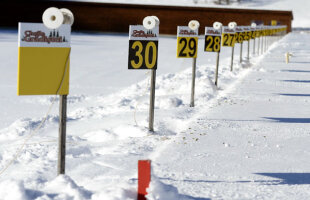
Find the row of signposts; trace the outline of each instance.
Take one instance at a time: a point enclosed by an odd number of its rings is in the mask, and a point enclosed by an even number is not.
[[[50,95],[52,94],[60,96],[59,139],[59,149],[58,174],[65,174],[66,127],[66,114],[67,96],[69,92],[69,69],[71,48],[70,45],[71,25],[73,24],[73,15],[69,10],[65,9],[49,8],[43,13],[43,23],[19,23],[18,80],[18,87],[17,91],[18,95]],[[154,113],[155,93],[156,73],[158,56],[159,19],[155,16],[148,16],[143,21],[143,25],[135,25],[129,27],[129,46],[128,69],[151,69],[151,75],[150,102],[149,115],[149,130],[154,132]],[[242,45],[244,41],[248,41],[248,54],[247,58],[249,59],[250,40],[259,39],[257,52],[265,50],[268,42],[266,38],[272,36],[279,36],[286,33],[286,26],[250,26],[238,26],[233,22],[226,26],[222,26],[220,22],[215,22],[213,27],[205,27],[204,52],[217,52],[217,60],[215,78],[215,85],[218,85],[218,77],[219,57],[222,47],[232,47],[232,55],[231,70],[233,70],[233,59],[235,42],[241,44],[240,63],[242,60]],[[177,26],[177,51],[176,56],[179,58],[190,58],[193,60],[192,65],[192,81],[190,106],[194,108],[195,83],[196,63],[198,48],[199,22],[195,20],[191,20],[187,26]]]
[[[254,40],[253,54],[255,54],[255,39],[258,38],[258,54],[260,51],[260,41],[262,41],[261,49],[262,51],[267,49],[267,37],[281,36],[286,33],[286,26],[257,26],[254,23],[250,26],[239,26],[234,22],[229,23],[227,27],[218,22],[214,22],[213,27],[205,27],[205,35],[204,52],[217,52],[215,78],[215,85],[218,86],[218,79],[219,59],[221,47],[231,47],[232,49],[230,70],[233,71],[234,48],[236,43],[240,43],[240,64],[242,61],[242,46],[244,41],[247,41],[247,61],[249,61],[250,55],[250,41]],[[149,130],[154,131],[154,112],[155,86],[158,52],[159,19],[153,16],[144,18],[143,26],[139,25],[134,26],[130,26],[129,37],[129,50],[128,69],[151,69],[152,71],[151,81],[149,119]],[[200,27],[199,21],[193,20],[189,22],[188,26],[177,26],[177,58],[189,58],[193,59],[192,66],[192,75],[191,94],[190,107],[194,107],[196,63],[198,47],[199,25]],[[151,171],[150,160],[139,161],[138,168],[138,200],[146,200],[147,189],[151,180]]]
[[[69,92],[69,69],[71,48],[70,46],[71,26],[74,20],[73,15],[69,10],[65,9],[49,8],[43,13],[43,23],[19,23],[18,62],[18,86],[17,91],[18,95],[60,95],[59,130],[58,174],[65,174],[66,125],[66,118],[67,96]],[[281,36],[286,33],[286,26],[256,26],[256,23],[251,26],[238,26],[233,22],[229,23],[227,27],[218,22],[215,22],[213,27],[205,27],[204,52],[217,52],[215,79],[215,85],[218,85],[218,78],[219,58],[222,47],[232,47],[232,58],[230,71],[233,71],[233,60],[235,43],[240,43],[240,62],[242,62],[242,46],[245,40],[248,44],[248,49],[247,60],[249,60],[250,40],[254,40],[253,54],[265,51],[269,42],[267,37]],[[159,19],[155,16],[148,16],[143,21],[143,25],[129,26],[129,46],[128,69],[151,69],[151,75],[150,102],[149,115],[149,130],[154,132],[154,113],[155,93],[156,73],[158,56]],[[198,48],[199,22],[195,20],[191,20],[187,26],[177,26],[177,58],[190,58],[193,60],[192,65],[192,81],[190,107],[194,107],[195,84],[196,63]],[[258,37],[258,47],[256,52],[255,45],[255,41]],[[149,162],[145,165],[149,168]]]
[[[231,47],[232,49],[230,70],[233,71],[234,48],[236,43],[240,43],[240,63],[243,62],[242,51],[243,43],[247,41],[247,61],[249,61],[250,55],[250,41],[254,40],[253,54],[255,54],[255,39],[258,38],[258,46],[257,53],[266,51],[267,47],[267,38],[273,36],[283,36],[286,32],[286,26],[265,26],[261,25],[257,26],[254,22],[251,26],[239,26],[234,22],[229,23],[227,27],[218,22],[214,22],[213,27],[205,27],[205,37],[204,52],[216,52],[217,54],[215,74],[215,85],[218,86],[218,76],[220,52],[222,47]],[[143,25],[130,26],[129,37],[129,50],[128,69],[152,69],[151,84],[150,106],[149,117],[149,130],[153,132],[154,115],[155,84],[158,54],[159,19],[154,16],[144,18]],[[177,26],[177,58],[189,58],[193,59],[192,66],[192,77],[191,92],[190,107],[194,107],[195,84],[196,62],[198,49],[199,21],[193,20],[189,22],[188,26]]]

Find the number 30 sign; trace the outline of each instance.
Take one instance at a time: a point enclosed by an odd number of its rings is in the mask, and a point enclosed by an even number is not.
[[[159,28],[157,27],[153,28],[155,29],[149,30],[145,29],[142,25],[138,25],[134,26],[130,26],[129,35],[129,50],[128,69],[157,69],[158,47],[158,40]]]

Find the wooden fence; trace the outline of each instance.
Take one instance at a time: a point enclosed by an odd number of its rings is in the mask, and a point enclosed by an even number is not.
[[[1,2],[1,9],[8,11],[15,11],[13,12],[0,12],[0,26],[5,27],[17,27],[18,22],[42,22],[42,14],[46,8],[50,7],[67,8],[73,12],[75,17],[75,22],[72,29],[77,31],[84,30],[92,31],[115,32],[128,32],[129,25],[142,24],[142,21],[145,16],[154,15],[158,16],[160,20],[160,33],[165,34],[176,34],[176,29],[178,25],[187,25],[190,20],[195,19],[200,22],[201,27],[207,26],[211,26],[215,21],[219,21],[225,25],[234,20],[239,25],[250,25],[253,20],[264,23],[266,25],[270,24],[271,20],[277,20],[279,24],[288,26],[288,31],[291,31],[291,22],[293,19],[293,15],[291,11],[262,10],[248,9],[209,8],[203,7],[162,6],[152,5],[117,4],[85,2],[39,1],[30,0],[26,1],[7,1]],[[203,33],[204,28],[200,28],[200,33]]]

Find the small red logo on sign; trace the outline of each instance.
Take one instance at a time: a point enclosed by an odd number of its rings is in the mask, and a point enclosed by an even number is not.
[[[24,32],[24,37],[23,35],[22,41],[29,42],[45,42],[49,44],[50,43],[61,43],[68,42],[65,37],[61,36],[59,36],[59,32],[54,30],[50,32],[50,33],[49,37],[46,36],[44,32],[40,31],[32,32],[34,31],[28,30]]]
[[[133,32],[131,36],[134,37],[143,37],[147,38],[152,37],[157,37],[156,34],[155,34],[150,30],[146,32],[143,30],[133,30]]]

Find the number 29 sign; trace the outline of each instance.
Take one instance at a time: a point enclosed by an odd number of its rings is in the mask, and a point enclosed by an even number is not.
[[[144,26],[140,25],[133,25],[135,26],[130,26],[129,35],[129,50],[128,69],[157,69],[158,47],[158,38],[159,30],[158,26],[151,30],[144,28]]]
[[[197,57],[198,37],[198,29],[194,30],[191,29],[187,26],[178,26],[177,31],[177,57],[180,58],[195,58]]]

